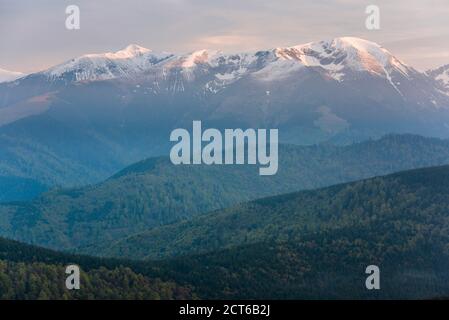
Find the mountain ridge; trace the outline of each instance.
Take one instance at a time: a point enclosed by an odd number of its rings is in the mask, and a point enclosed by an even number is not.
[[[449,183],[448,185],[449,165],[425,168],[400,172],[353,182],[344,183],[314,190],[308,190],[259,199],[220,210],[189,220],[150,229],[146,232],[126,237],[105,245],[100,244],[79,251],[85,253],[95,253],[103,256],[148,259],[163,259],[201,254],[262,242],[266,243],[293,242],[305,237],[313,237],[320,239],[318,235],[348,230],[368,228],[370,224],[379,224],[385,232],[393,232],[395,220],[414,230],[420,227],[412,225],[414,220],[428,219],[428,224],[434,224],[435,231],[443,234],[448,225],[448,218],[444,209],[448,206]],[[410,236],[416,237],[413,231],[406,229]],[[371,196],[375,198],[375,202],[369,200]],[[387,221],[391,228],[386,228]]]
[[[197,165],[174,166],[167,158],[151,159],[134,164],[101,183],[73,189],[53,190],[30,202],[18,202],[0,205],[0,235],[19,240],[58,249],[69,249],[88,245],[97,241],[109,242],[120,237],[144,231],[149,228],[184,220],[238,203],[266,196],[306,189],[311,189],[407,169],[449,163],[449,141],[412,136],[396,136],[392,135],[380,140],[369,141],[346,147],[326,146],[301,147],[279,145],[279,172],[273,177],[259,177],[256,166],[234,165],[217,166]]]
[[[396,68],[405,74],[417,71],[406,65],[381,46],[373,42],[359,38],[351,37],[339,37],[334,39],[295,45],[241,53],[224,53],[220,51],[204,49],[181,54],[165,53],[155,53],[151,50],[132,43],[119,51],[95,54],[85,54],[44,70],[36,73],[46,75],[51,79],[56,79],[76,70],[88,69],[72,77],[73,81],[86,81],[107,80],[130,75],[120,69],[115,75],[105,64],[117,62],[118,66],[113,68],[123,69],[124,65],[120,63],[126,61],[131,69],[131,74],[135,75],[139,72],[145,72],[157,65],[164,64],[166,68],[177,66],[187,69],[194,68],[202,64],[217,65],[220,60],[231,60],[235,57],[248,57],[248,64],[255,60],[257,56],[265,52],[271,54],[273,60],[295,60],[304,67],[321,67],[330,71],[339,71],[337,70],[330,70],[329,65],[336,61],[334,68],[338,69],[342,61],[347,60],[349,65],[359,70],[364,70],[378,74],[387,73],[385,66]],[[230,74],[221,78],[229,80],[238,74]],[[105,74],[95,77],[95,71]],[[247,69],[247,65],[243,65],[240,70]],[[340,81],[338,76],[333,78]]]

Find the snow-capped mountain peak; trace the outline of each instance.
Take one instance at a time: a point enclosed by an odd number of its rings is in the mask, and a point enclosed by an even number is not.
[[[385,77],[390,77],[390,71],[394,69],[405,76],[409,75],[411,68],[395,57],[388,51],[376,43],[362,39],[353,37],[343,37],[330,40],[317,42],[312,42],[295,46],[275,49],[275,55],[280,59],[300,61],[304,66],[311,67],[320,67],[328,71],[331,76],[337,80],[341,80],[345,74],[343,69],[350,69],[354,71],[363,71]]]
[[[83,58],[100,59],[105,58],[113,60],[120,59],[131,59],[147,54],[151,52],[151,50],[140,46],[135,44],[131,44],[126,47],[120,50],[115,52],[101,53],[86,54],[80,57],[81,58],[85,57]]]
[[[203,49],[204,50],[199,50],[183,56],[181,58],[182,63],[181,64],[183,68],[190,68],[194,67],[198,64],[200,64],[209,63],[213,57],[217,56],[220,53],[217,51],[210,51]]]
[[[88,81],[114,79],[120,77],[127,77],[132,76],[147,70],[152,66],[172,56],[168,53],[155,54],[149,49],[133,44],[132,44],[116,52],[101,53],[95,54],[87,54],[73,59],[44,71],[43,74],[49,78],[54,80],[59,79],[63,79],[67,81]]]
[[[116,58],[132,58],[138,56],[139,56],[150,53],[152,50],[145,48],[135,44],[130,44],[125,48],[116,52],[115,55]]]
[[[3,69],[0,68],[0,83],[5,82],[13,81],[22,77],[26,75],[20,72],[10,71]]]
[[[406,65],[379,44],[356,38],[344,37],[329,40],[244,53],[225,53],[209,50],[200,50],[185,54],[158,54],[137,45],[130,45],[116,52],[84,55],[39,73],[30,75],[14,82],[0,85],[0,108],[8,122],[46,112],[59,118],[67,116],[68,125],[72,123],[71,115],[85,114],[89,122],[103,128],[104,121],[113,121],[111,128],[158,128],[166,124],[170,127],[198,118],[215,123],[228,123],[229,119],[236,119],[241,126],[282,128],[284,136],[316,143],[333,136],[343,140],[393,132],[404,132],[449,137],[449,97],[438,83],[448,84],[449,66],[436,70],[432,75],[422,73]],[[106,105],[113,116],[102,116]],[[116,79],[96,85],[90,81]],[[85,106],[80,114],[79,106]],[[89,116],[98,121],[92,123]],[[87,83],[70,85],[82,81]]]

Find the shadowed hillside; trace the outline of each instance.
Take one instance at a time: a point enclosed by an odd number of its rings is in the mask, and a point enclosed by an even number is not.
[[[50,192],[33,201],[0,205],[0,235],[26,242],[58,249],[68,249],[102,244],[158,226],[188,219],[214,210],[228,207],[244,201],[306,189],[312,189],[418,167],[446,164],[449,160],[449,141],[407,135],[401,136],[390,135],[380,140],[366,142],[345,147],[325,146],[304,147],[281,146],[279,157],[280,161],[278,174],[271,176],[259,176],[257,166],[232,165],[213,166],[199,165],[173,166],[167,158],[150,159],[131,166],[102,183],[87,187]]]
[[[200,298],[333,299],[337,298],[370,299],[425,299],[449,296],[449,280],[447,273],[449,266],[449,166],[410,171],[331,187],[314,191],[307,191],[263,199],[215,212],[187,223],[180,223],[155,229],[136,237],[132,237],[104,247],[109,249],[105,253],[120,256],[147,257],[178,256],[160,261],[138,261],[96,258],[63,254],[5,240],[0,241],[0,259],[10,264],[9,270],[0,287],[12,294],[22,287],[13,285],[10,279],[17,279],[14,270],[40,270],[40,264],[61,265],[76,263],[94,278],[104,279],[103,286],[94,286],[91,293],[99,297],[104,295],[109,285],[125,274],[130,274],[129,278],[137,277],[136,283],[147,283],[145,279],[162,279],[156,290],[152,285],[149,290],[154,293],[165,287],[162,283],[176,283],[180,288],[169,286],[168,296],[189,296],[191,291]],[[381,290],[368,292],[365,287],[365,267],[372,264],[379,266],[381,271]],[[44,277],[33,283],[40,284],[55,281]],[[137,295],[135,284],[125,291]],[[30,277],[18,281],[30,283]],[[20,262],[26,265],[18,269]],[[111,271],[102,271],[101,266]]]

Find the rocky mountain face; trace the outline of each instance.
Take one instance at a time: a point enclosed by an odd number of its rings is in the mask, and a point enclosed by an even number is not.
[[[427,71],[427,74],[436,81],[439,86],[441,90],[447,94],[449,94],[449,64],[439,67],[439,68]]]

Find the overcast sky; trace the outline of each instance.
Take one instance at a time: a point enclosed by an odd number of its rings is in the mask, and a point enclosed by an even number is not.
[[[227,51],[243,51],[293,45],[343,36],[355,36],[378,42],[406,63],[422,70],[449,63],[449,0],[315,0],[311,1],[291,0],[94,0],[0,0],[0,68],[25,72],[38,71],[81,54],[115,51],[132,42],[157,51],[183,52],[206,48]],[[79,5],[81,13],[81,30],[70,31],[65,28],[65,8],[71,4]],[[380,6],[381,20],[380,30],[370,31],[365,28],[365,9],[370,3]]]

